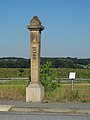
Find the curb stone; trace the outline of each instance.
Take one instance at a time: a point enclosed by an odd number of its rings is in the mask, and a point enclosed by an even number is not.
[[[72,113],[74,111],[71,109],[52,109],[46,108],[48,109],[44,108],[12,108],[11,111],[17,112],[15,111],[22,112],[37,112],[50,113]]]
[[[76,110],[77,113],[86,114],[90,114],[90,110],[86,110],[84,109],[82,110]]]
[[[52,109],[46,108],[48,109],[44,108],[18,108],[12,107],[10,111],[15,112],[34,112],[47,113],[66,113],[79,114],[90,114],[90,110],[88,108],[87,110],[83,109],[78,110],[72,109]]]
[[[5,111],[8,112],[11,108],[12,110],[13,105],[0,105],[0,111]]]
[[[40,112],[53,113],[66,113],[73,112],[73,110],[69,109],[51,109],[47,108],[49,109],[43,108],[12,108],[11,111],[25,112]]]

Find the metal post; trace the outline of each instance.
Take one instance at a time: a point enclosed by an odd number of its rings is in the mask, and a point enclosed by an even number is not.
[[[74,96],[74,79],[72,79],[72,96]]]

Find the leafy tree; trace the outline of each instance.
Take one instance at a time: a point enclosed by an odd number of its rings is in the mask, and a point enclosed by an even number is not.
[[[41,58],[41,63],[42,65],[46,64],[46,61],[50,61],[51,68],[85,68],[83,69],[87,68],[90,69],[90,67],[88,67],[90,64],[90,58],[85,59],[71,58],[72,57],[62,58],[57,57],[55,58]],[[15,57],[3,57],[5,58],[0,58],[0,68],[29,68],[30,66],[30,59],[19,58]]]

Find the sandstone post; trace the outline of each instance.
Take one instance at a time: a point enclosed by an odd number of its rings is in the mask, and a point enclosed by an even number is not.
[[[31,19],[30,23],[31,24],[27,26],[27,29],[31,30],[30,31],[30,47],[31,63],[31,81],[29,85],[26,89],[26,102],[31,102],[29,101],[35,102],[39,102],[43,99],[44,95],[44,87],[41,85],[40,80],[40,57],[41,41],[41,32],[44,28],[41,23],[38,17],[36,16],[35,16]]]

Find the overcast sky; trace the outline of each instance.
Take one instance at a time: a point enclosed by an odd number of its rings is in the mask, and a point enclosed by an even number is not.
[[[41,48],[41,56],[46,57],[67,57],[90,58],[90,0],[0,0],[0,58],[3,57],[20,57],[29,58],[30,56],[30,38],[29,31],[26,27],[30,22],[33,16],[38,16],[42,24],[45,28],[45,29],[46,30],[42,31]]]

